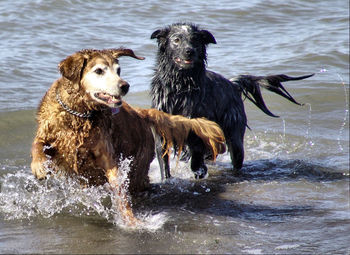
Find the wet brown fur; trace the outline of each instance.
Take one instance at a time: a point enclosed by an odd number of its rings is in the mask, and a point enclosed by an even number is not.
[[[113,61],[120,56],[130,56],[138,59],[130,49],[112,49],[110,50],[83,50],[68,57],[59,64],[59,70],[63,76],[54,82],[41,101],[37,114],[38,129],[32,147],[32,172],[38,179],[46,177],[47,170],[71,175],[84,176],[89,185],[99,185],[108,182],[115,184],[115,177],[118,172],[118,166],[121,160],[128,158],[132,159],[129,175],[129,191],[133,193],[144,190],[149,184],[148,173],[149,167],[155,155],[155,143],[152,129],[160,136],[164,138],[167,154],[172,145],[176,144],[181,151],[191,130],[201,137],[206,145],[212,152],[215,158],[218,153],[224,152],[224,135],[218,125],[205,119],[190,119],[180,116],[174,116],[152,109],[133,108],[124,101],[118,114],[112,115],[111,108],[95,101],[84,90],[80,82],[89,68],[93,66],[96,58],[103,58],[109,61]],[[93,111],[91,118],[84,118],[73,115],[65,110],[58,102],[56,98],[56,92],[60,95],[62,101],[72,109],[79,112]],[[123,214],[127,217],[133,218],[129,203],[124,201],[127,209]]]

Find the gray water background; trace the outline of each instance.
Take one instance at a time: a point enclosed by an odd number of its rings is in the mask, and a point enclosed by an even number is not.
[[[271,253],[294,254],[298,253],[349,254],[350,232],[349,178],[349,2],[344,0],[326,1],[289,0],[221,1],[137,1],[1,0],[0,5],[0,253],[237,253],[262,254]],[[245,103],[249,124],[252,130],[247,132],[245,139],[246,159],[241,178],[232,176],[228,154],[220,156],[217,163],[210,167],[208,180],[194,181],[186,163],[181,162],[179,167],[172,169],[174,179],[161,184],[157,162],[152,163],[150,174],[155,189],[134,207],[147,224],[141,229],[133,230],[120,226],[114,217],[115,212],[107,206],[110,195],[103,187],[83,189],[73,181],[55,179],[39,182],[32,177],[30,169],[30,147],[35,131],[35,110],[45,92],[58,76],[57,64],[68,55],[84,48],[113,48],[122,46],[132,49],[139,55],[147,58],[143,61],[121,57],[122,77],[131,84],[130,92],[124,99],[135,106],[150,107],[148,91],[155,63],[156,42],[149,37],[154,30],[178,21],[193,22],[212,32],[218,44],[208,46],[208,68],[229,78],[238,74],[262,75],[284,73],[290,75],[316,74],[306,81],[284,83],[287,90],[305,106],[296,106],[273,94],[264,91],[264,97],[271,111],[282,118],[276,119],[267,116],[249,102]]]

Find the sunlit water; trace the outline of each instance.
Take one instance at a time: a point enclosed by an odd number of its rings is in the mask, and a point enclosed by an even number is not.
[[[67,0],[9,1],[0,2],[1,53],[0,61],[0,253],[208,253],[291,254],[310,253],[349,254],[350,232],[349,177],[349,7],[348,1],[245,1],[241,2],[217,1],[215,5],[201,1],[148,1],[140,3],[133,1],[71,1]],[[233,176],[228,153],[220,156],[215,163],[209,163],[209,177],[199,181],[194,179],[187,162],[171,161],[173,179],[162,182],[157,161],[152,162],[149,176],[153,187],[147,192],[141,193],[133,202],[134,212],[143,224],[133,228],[126,226],[119,215],[115,197],[108,184],[98,187],[82,187],[78,180],[59,176],[50,176],[47,180],[39,181],[32,176],[30,168],[30,147],[35,131],[35,110],[41,98],[52,82],[59,77],[57,66],[60,60],[82,48],[130,47],[139,55],[147,58],[143,61],[121,57],[122,77],[132,85],[125,100],[136,106],[150,107],[148,91],[155,62],[156,42],[149,38],[154,30],[177,21],[192,21],[212,32],[218,43],[208,47],[208,68],[228,77],[246,73],[259,75],[283,73],[290,75],[316,74],[306,81],[284,83],[285,87],[303,106],[296,106],[277,96],[264,91],[264,97],[270,110],[281,117],[277,119],[268,117],[249,102],[245,103],[249,126],[245,138],[246,157],[241,176]],[[129,170],[129,161],[125,161],[121,167],[125,175]]]

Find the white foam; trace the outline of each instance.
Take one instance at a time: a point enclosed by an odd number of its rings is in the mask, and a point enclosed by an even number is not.
[[[167,214],[163,212],[154,214],[151,212],[146,212],[148,213],[139,214],[135,214],[136,218],[140,221],[135,225],[133,225],[127,224],[123,221],[116,215],[113,223],[119,227],[123,228],[124,230],[131,231],[137,231],[139,230],[151,232],[155,232],[163,227],[163,225],[167,222],[169,218]]]
[[[281,250],[292,249],[300,247],[300,245],[298,244],[284,244],[286,245],[282,245],[275,247],[275,250]]]
[[[260,249],[246,249],[242,251],[249,254],[262,254],[262,250]]]
[[[193,173],[190,168],[189,162],[179,161],[175,158],[172,157],[170,160],[170,172],[172,176],[176,179],[180,179],[185,180],[193,179],[194,177]],[[157,159],[154,159],[151,164],[149,172],[150,183],[161,183],[162,181],[160,171],[159,164]]]

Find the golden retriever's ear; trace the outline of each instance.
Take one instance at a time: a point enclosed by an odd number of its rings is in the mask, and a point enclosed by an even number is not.
[[[113,49],[107,50],[114,56],[112,57],[117,58],[123,56],[129,56],[140,60],[144,60],[146,58],[142,57],[136,56],[133,51],[134,50],[128,49],[124,49],[120,48],[122,49]]]
[[[81,77],[82,70],[84,66],[85,60],[84,55],[78,52],[68,57],[60,62],[58,66],[59,70],[63,77],[64,77],[72,81],[79,81]]]

